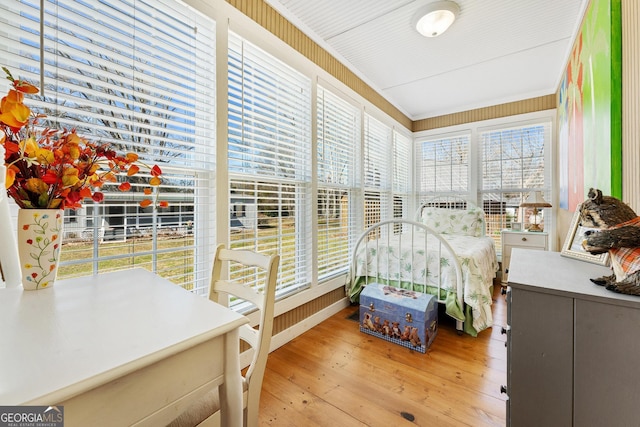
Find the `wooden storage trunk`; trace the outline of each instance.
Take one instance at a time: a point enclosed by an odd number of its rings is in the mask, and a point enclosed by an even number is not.
[[[424,353],[433,341],[437,333],[438,314],[437,303],[435,296],[375,283],[370,283],[362,291],[360,295],[360,331],[386,340],[405,347]]]

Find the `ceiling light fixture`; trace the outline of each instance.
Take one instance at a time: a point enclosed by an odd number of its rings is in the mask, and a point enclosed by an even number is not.
[[[459,6],[455,2],[446,0],[433,2],[426,5],[418,10],[413,19],[413,25],[419,33],[426,37],[435,37],[440,35],[446,31],[452,24],[455,20],[460,10]]]

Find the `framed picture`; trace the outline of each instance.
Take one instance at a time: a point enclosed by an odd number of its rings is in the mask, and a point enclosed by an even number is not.
[[[607,266],[609,261],[609,254],[592,255],[583,248],[582,243],[585,239],[585,232],[596,229],[580,226],[580,205],[578,205],[574,214],[572,220],[568,233],[566,237],[561,251],[561,255],[601,265]]]
[[[521,231],[522,229],[522,223],[517,222],[513,222],[512,224],[511,222],[511,229],[514,231]]]
[[[568,59],[567,65],[560,82],[558,108],[559,207],[573,212],[591,187],[600,189],[605,193],[620,199],[622,195],[622,39],[619,35],[622,27],[621,0],[590,0],[578,33]]]

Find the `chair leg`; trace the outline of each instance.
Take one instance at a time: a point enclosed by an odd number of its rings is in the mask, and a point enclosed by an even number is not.
[[[244,427],[258,427],[258,405],[249,405],[249,407],[244,409],[244,414],[243,423]]]

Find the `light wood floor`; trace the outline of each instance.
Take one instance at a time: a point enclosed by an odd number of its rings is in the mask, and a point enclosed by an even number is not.
[[[506,325],[506,300],[499,292],[501,286],[494,286],[494,327],[481,332],[477,338],[457,335],[454,322],[440,311],[438,336],[425,355],[359,332],[358,323],[348,318],[358,307],[348,307],[270,354],[264,380],[260,406],[260,426],[320,426],[337,427],[360,426],[474,426],[505,426],[505,395],[500,394],[500,385],[506,385],[506,359],[505,336],[501,334],[501,327]],[[414,417],[412,422],[402,417],[403,413],[409,418]]]

